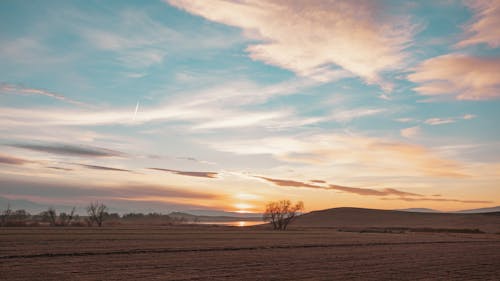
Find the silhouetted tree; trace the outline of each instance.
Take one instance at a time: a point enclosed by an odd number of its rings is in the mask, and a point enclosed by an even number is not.
[[[105,216],[107,208],[103,203],[99,203],[97,200],[96,202],[90,203],[90,204],[87,208],[88,217],[89,221],[89,224],[92,225],[95,223],[100,227],[102,226],[103,220],[104,220],[106,216]]]
[[[71,224],[71,223],[75,217],[75,208],[74,206],[69,214],[67,214],[64,212],[60,213],[59,216],[59,225],[63,226],[67,226]]]
[[[53,207],[49,207],[47,211],[43,212],[42,215],[44,219],[44,220],[49,222],[50,226],[56,226],[57,222],[57,215],[56,211]]]
[[[263,221],[270,221],[273,226],[273,230],[286,230],[288,226],[296,217],[300,212],[304,210],[304,205],[302,201],[297,202],[296,204],[292,204],[291,200],[283,200],[275,202],[271,202],[266,205],[266,209],[263,215]]]
[[[18,209],[20,210],[13,211],[10,216],[12,220],[19,222],[25,222],[30,218],[31,214],[25,210],[23,209]]]
[[[2,211],[1,215],[0,216],[0,226],[6,226],[8,223],[12,213],[12,208],[11,210],[10,204],[8,204],[6,209]]]

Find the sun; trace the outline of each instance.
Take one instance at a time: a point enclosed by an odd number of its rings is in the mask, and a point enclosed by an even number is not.
[[[255,206],[252,205],[247,203],[237,203],[233,206],[238,210],[234,212],[241,213],[247,213],[251,211]]]

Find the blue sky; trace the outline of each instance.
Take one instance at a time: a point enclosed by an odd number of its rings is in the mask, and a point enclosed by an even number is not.
[[[140,209],[151,206],[160,211],[195,208],[220,209],[232,211],[260,211],[266,202],[283,198],[304,201],[308,210],[340,206],[384,208],[427,207],[445,210],[499,205],[500,132],[496,123],[500,118],[500,37],[496,29],[500,21],[500,1],[419,1],[402,3],[398,1],[205,1],[173,0],[169,1],[36,1],[32,2],[4,1],[0,2],[0,148],[0,196],[12,199],[25,199],[48,204],[80,205],[98,199],[112,205]]]

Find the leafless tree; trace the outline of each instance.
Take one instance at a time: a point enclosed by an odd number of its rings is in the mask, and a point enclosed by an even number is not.
[[[10,206],[10,204],[8,204],[6,209],[2,211],[1,215],[0,216],[0,226],[4,226],[8,223],[10,218],[12,214],[12,210]]]
[[[96,222],[97,226],[101,227],[106,213],[107,207],[103,203],[99,203],[97,200],[96,202],[89,203],[91,204],[87,207],[87,211],[90,224],[92,225]]]
[[[273,229],[278,230],[286,230],[288,226],[296,217],[300,212],[304,210],[304,205],[302,201],[300,201],[294,204],[289,200],[283,200],[275,202],[271,202],[266,205],[266,209],[263,215],[264,221],[270,221],[273,226]]]
[[[47,211],[45,211],[44,215],[46,220],[49,221],[51,227],[52,226],[56,226],[57,224],[57,215],[56,211],[53,207],[49,207]]]
[[[60,213],[59,218],[59,224],[62,226],[66,226],[70,225],[74,218],[75,212],[75,208],[74,206],[69,214],[63,213],[65,212]]]

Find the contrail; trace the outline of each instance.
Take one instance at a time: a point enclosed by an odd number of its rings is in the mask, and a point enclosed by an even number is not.
[[[136,119],[136,116],[138,111],[139,105],[139,100],[136,105],[134,114],[133,121],[137,120]]]

